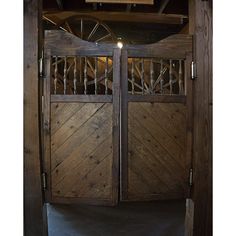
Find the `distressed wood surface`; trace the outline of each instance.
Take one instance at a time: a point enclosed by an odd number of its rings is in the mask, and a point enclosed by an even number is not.
[[[90,3],[111,3],[115,4],[113,3],[126,4],[143,4],[152,5],[154,4],[154,0],[85,0],[85,2]]]
[[[174,104],[157,103],[153,104],[149,103],[129,103],[128,110],[129,117],[128,122],[128,187],[127,200],[134,200],[166,199],[171,198],[183,198],[187,196],[188,192],[188,161],[186,157],[186,106],[181,104],[173,103]]]
[[[40,151],[39,116],[39,109],[38,105],[39,97],[38,63],[39,49],[39,36],[40,30],[39,17],[41,13],[41,6],[40,8],[41,1],[31,0],[33,1],[24,0],[24,236],[38,236],[47,235],[45,218],[46,220],[46,213],[43,209],[43,201],[41,179]]]
[[[165,24],[182,25],[185,19],[189,18],[188,17],[184,15],[169,14],[147,13],[141,12],[143,13],[137,12],[126,12],[112,11],[114,12],[108,11],[89,11],[85,12],[77,11],[54,11],[52,12],[48,11],[44,11],[44,16],[48,18],[54,22],[59,25],[63,20],[74,15],[86,16],[88,15],[92,17],[94,17],[100,20],[101,21],[122,22],[126,22],[147,23],[154,23]]]
[[[76,56],[74,55],[83,56],[105,56],[103,55],[111,56],[113,53],[113,49],[117,48],[116,44],[95,43],[84,41],[73,35],[67,32],[55,30],[46,30],[45,33],[45,49],[50,48],[52,55],[69,56]],[[156,43],[147,45],[124,45],[124,49],[127,49],[129,52],[129,57],[159,57],[165,59],[170,59],[170,55],[172,59],[184,59],[186,56],[186,54],[192,52],[192,39],[191,35],[181,34],[175,34],[177,35],[172,35]]]
[[[51,137],[51,148],[52,202],[64,202],[66,198],[73,198],[78,200],[79,199],[91,201],[94,199],[99,202],[99,200],[104,201],[112,201],[112,167],[113,163],[112,132],[112,118],[113,108],[112,104],[107,103],[68,103],[64,104],[60,103],[53,103],[51,106],[51,124],[52,128]]]
[[[194,137],[193,152],[193,168],[194,172],[193,181],[193,189],[191,197],[194,203],[194,208],[191,212],[193,219],[193,228],[186,228],[186,235],[200,236],[198,235],[207,236],[212,236],[212,1],[205,1],[189,0],[189,13],[190,17],[189,28],[190,33],[194,35],[195,42],[194,49],[194,60],[196,61],[197,69],[197,78],[194,82],[193,96],[194,100],[194,126],[193,133]]]

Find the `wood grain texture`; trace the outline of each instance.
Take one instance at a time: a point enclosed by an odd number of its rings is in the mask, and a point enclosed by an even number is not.
[[[200,235],[205,236],[212,236],[212,1],[205,1],[189,0],[190,27],[190,31],[194,36],[195,40],[194,51],[194,56],[197,66],[197,78],[194,82],[194,88],[193,92],[194,100],[194,127],[193,162],[194,176],[193,180],[194,182],[192,196],[194,203],[194,211],[192,211],[194,221],[193,222],[193,233],[190,229],[186,231],[186,235],[191,235],[196,236]]]
[[[60,103],[51,105],[51,123],[52,127],[51,140],[51,152],[52,196],[52,201],[60,202],[60,197],[63,203],[65,198],[75,198],[79,203],[79,199],[91,201],[93,198],[97,201],[107,202],[112,201],[112,167],[113,163],[112,132],[112,118],[113,108],[112,104],[107,103],[67,103],[63,104]],[[57,124],[60,119],[60,125]]]
[[[143,4],[152,5],[154,4],[154,0],[85,0],[85,2],[90,3],[112,3],[127,4]]]
[[[48,234],[45,229],[46,224],[43,219],[46,219],[43,209],[43,201],[41,179],[40,147],[39,134],[39,109],[38,105],[39,93],[38,67],[39,45],[39,36],[40,30],[39,17],[41,13],[41,6],[40,8],[41,1],[31,0],[33,1],[24,0],[24,236],[40,236]]]
[[[92,17],[94,17],[100,20],[101,21],[122,22],[126,22],[147,23],[154,23],[165,24],[182,25],[185,19],[189,18],[188,17],[183,15],[169,14],[148,13],[142,12],[134,12],[108,11],[85,11],[87,12],[81,11],[56,11],[54,10],[53,12],[47,11],[44,12],[44,16],[45,16],[59,25],[63,20],[74,15],[86,16],[88,15]]]
[[[188,160],[186,160],[186,109],[185,105],[175,103],[171,104],[157,103],[153,104],[149,103],[129,103],[128,136],[128,191],[127,195],[128,200],[147,200],[175,198],[184,198],[188,192]]]

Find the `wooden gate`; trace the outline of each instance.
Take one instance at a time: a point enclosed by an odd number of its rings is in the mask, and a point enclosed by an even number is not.
[[[122,60],[121,109],[122,107],[121,124],[121,199],[124,201],[165,199],[176,198],[186,198],[189,194],[189,175],[191,171],[192,129],[192,81],[190,77],[192,42],[191,36],[185,35],[174,35],[152,45],[140,46],[128,46],[122,50]]]
[[[81,202],[93,204],[113,205],[117,203],[118,199],[119,149],[119,96],[120,50],[113,45],[100,45],[83,41],[71,34],[60,31],[46,31],[45,40],[45,59],[46,75],[44,83],[44,115],[44,149],[45,173],[47,173],[46,200],[49,202],[66,203]]]
[[[48,202],[67,203],[73,203],[82,202],[91,204],[114,205],[120,200],[126,201],[150,200],[176,198],[186,198],[189,194],[189,175],[191,167],[192,147],[192,81],[190,77],[190,66],[192,58],[192,37],[187,35],[173,35],[155,44],[144,46],[126,46],[121,50],[114,44],[99,44],[86,42],[68,33],[61,31],[46,31],[45,38],[45,72],[43,104],[44,150],[45,195]]]

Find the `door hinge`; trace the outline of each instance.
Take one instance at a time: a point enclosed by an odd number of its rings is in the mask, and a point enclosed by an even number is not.
[[[189,186],[191,187],[193,184],[193,171],[192,167],[189,171]]]
[[[191,63],[191,79],[194,80],[197,78],[197,71],[196,64],[193,60]]]
[[[47,173],[43,172],[42,175],[42,182],[44,192],[46,189],[47,191]]]

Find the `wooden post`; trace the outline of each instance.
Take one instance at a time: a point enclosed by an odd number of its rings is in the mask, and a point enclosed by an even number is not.
[[[47,235],[46,224],[44,221],[46,219],[45,212],[43,208],[43,200],[41,180],[40,149],[39,117],[39,75],[38,62],[40,51],[39,43],[40,37],[40,17],[42,4],[41,0],[24,0],[24,236],[38,236]]]
[[[197,77],[194,83],[193,97],[194,99],[194,122],[193,133],[194,137],[193,152],[193,186],[191,198],[194,204],[188,204],[195,208],[192,210],[186,210],[191,213],[193,221],[192,228],[186,226],[186,235],[201,236],[212,236],[212,1],[189,0],[189,25],[190,34],[193,34],[194,38],[194,58],[197,68]]]

